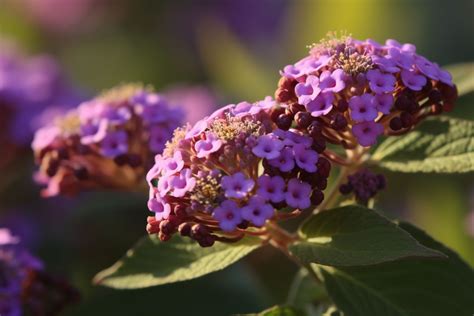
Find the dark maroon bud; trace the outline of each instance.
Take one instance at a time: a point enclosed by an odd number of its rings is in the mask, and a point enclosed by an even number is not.
[[[442,95],[443,100],[447,101],[450,103],[455,103],[453,102],[457,99],[458,95],[457,87],[455,86],[450,86],[440,82],[438,88],[440,91]]]
[[[285,77],[281,77],[278,83],[278,87],[284,89],[289,90],[293,90],[295,87],[297,83],[298,82],[294,79]]]
[[[407,87],[407,88],[404,89],[401,94],[407,97],[408,100],[411,100],[415,98],[415,91],[414,91]]]
[[[428,97],[430,101],[430,102],[434,103],[438,103],[442,101],[442,95],[440,91],[436,89],[434,89],[429,92]]]
[[[427,81],[421,92],[422,93],[426,94],[427,93],[433,89],[433,85],[431,81],[432,80],[427,80]]]
[[[397,131],[403,128],[403,125],[401,120],[400,117],[395,117],[391,119],[389,124],[391,129],[394,131]]]
[[[168,220],[162,220],[160,223],[160,231],[164,233],[165,234],[172,234],[175,232],[176,228],[176,227],[172,221]]]
[[[114,162],[119,166],[123,166],[127,164],[129,160],[129,158],[127,154],[123,154],[119,155],[114,158]]]
[[[81,166],[75,169],[74,170],[74,176],[79,180],[84,180],[88,179],[89,175],[89,173],[86,167]]]
[[[65,148],[59,148],[57,151],[57,155],[58,159],[63,160],[68,159],[69,157],[69,153],[67,149]]]
[[[352,192],[353,190],[353,188],[351,184],[349,183],[345,184],[342,184],[339,188],[340,193],[344,195],[346,195]]]
[[[321,154],[322,153],[323,153],[326,148],[326,140],[321,136],[318,138],[313,138],[313,140],[312,149]]]
[[[275,99],[279,102],[285,103],[291,100],[293,95],[292,94],[291,92],[287,90],[282,88],[278,88],[275,93]]]
[[[321,122],[315,120],[311,122],[307,128],[307,130],[309,134],[313,139],[321,136],[322,129],[322,125]]]
[[[277,119],[276,121],[276,125],[281,129],[283,130],[287,130],[291,127],[292,121],[293,120],[291,115],[285,114],[280,114]]]
[[[210,247],[215,244],[215,239],[213,235],[207,235],[197,240],[200,246],[203,247]]]
[[[270,115],[272,121],[275,122],[277,121],[278,117],[282,114],[284,114],[285,110],[284,108],[278,107],[274,107],[276,108],[272,108]]]
[[[281,201],[283,202],[274,203],[276,202],[271,202],[272,205],[275,209],[279,210],[283,209],[288,206],[287,205],[285,201]]]
[[[161,230],[158,234],[159,239],[163,242],[168,241],[171,237],[171,235],[163,233]]]
[[[51,159],[48,164],[48,166],[46,170],[46,174],[50,177],[53,177],[57,172],[59,168],[60,164],[59,160],[53,159]]]
[[[442,107],[444,112],[450,112],[452,111],[454,107],[454,103],[452,103],[444,102]]]
[[[347,127],[348,123],[346,119],[343,115],[338,113],[339,114],[336,114],[334,118],[331,122],[331,126],[336,130],[341,130]]]
[[[238,228],[243,229],[247,229],[249,226],[249,222],[247,220],[243,220],[239,225],[237,225]]]
[[[301,129],[305,129],[310,125],[312,121],[312,117],[311,114],[305,111],[301,111],[295,114],[295,120],[297,127]]]
[[[327,178],[321,177],[315,177],[315,178],[314,182],[316,187],[320,190],[325,190],[327,187]]]
[[[401,94],[395,101],[394,105],[398,110],[402,111],[406,110],[409,106],[410,101],[406,95],[405,94]]]
[[[195,239],[197,240],[209,234],[209,232],[207,228],[204,225],[200,224],[196,224],[192,226],[191,231],[191,236]]]
[[[178,232],[179,232],[181,236],[190,236],[191,232],[191,224],[187,223],[181,223],[178,228]]]
[[[400,116],[400,118],[402,125],[404,128],[408,128],[408,127],[412,126],[413,122],[413,116],[407,112],[402,112]]]
[[[141,156],[137,154],[129,154],[128,157],[128,163],[132,168],[136,168],[142,165],[143,161]]]
[[[76,152],[80,155],[86,155],[90,153],[91,152],[90,148],[86,145],[81,144],[77,144],[76,147]]]
[[[435,115],[438,115],[442,113],[443,112],[443,108],[441,104],[437,103],[431,105],[431,113]]]
[[[160,230],[159,227],[159,223],[160,222],[156,221],[155,217],[149,216],[147,219],[147,223],[146,230],[148,233],[149,234],[158,234]]]
[[[322,157],[318,158],[317,167],[318,168],[317,173],[326,178],[329,176],[331,168],[331,164],[330,163],[326,158]]]
[[[337,102],[336,109],[336,110],[340,112],[344,112],[347,111],[348,107],[348,103],[346,99],[341,99]]]
[[[316,206],[320,204],[324,199],[324,195],[322,191],[318,190],[314,190],[312,193],[311,197],[311,201],[312,205]]]
[[[176,205],[174,209],[175,216],[181,219],[185,218],[187,216],[186,207],[183,205]]]
[[[296,113],[303,111],[305,111],[305,107],[302,105],[297,103],[293,103],[289,105],[288,109],[290,114],[292,115],[296,115]]]
[[[409,100],[408,106],[406,110],[408,112],[412,114],[413,114],[419,109],[419,105],[416,101],[412,100],[410,102]]]

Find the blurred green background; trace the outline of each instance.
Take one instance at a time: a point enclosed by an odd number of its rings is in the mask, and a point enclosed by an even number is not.
[[[391,38],[416,44],[418,52],[442,65],[474,60],[474,0],[444,1],[354,1],[214,0],[168,0],[0,0],[0,37],[14,40],[29,53],[49,53],[57,58],[77,85],[91,94],[122,82],[137,81],[153,84],[158,90],[177,83],[203,84],[215,89],[226,102],[253,101],[273,94],[279,77],[278,69],[303,57],[307,52],[306,45],[316,42],[330,30],[346,30],[358,39],[371,38],[380,41]],[[67,277],[81,290],[83,302],[66,310],[66,315],[205,315],[223,315],[256,311],[285,300],[295,267],[274,250],[266,249],[250,256],[227,270],[193,281],[138,291],[117,291],[91,286],[90,281],[95,273],[113,263],[143,234],[147,214],[144,197],[138,194],[90,193],[82,195],[75,200],[60,198],[45,201],[38,198],[38,189],[30,180],[33,169],[31,157],[26,157],[0,176],[0,216],[18,218],[31,229],[31,247],[45,262],[48,269]],[[470,264],[474,266],[474,236],[468,234],[468,225],[474,231],[474,216],[467,222],[468,212],[474,212],[474,180],[472,175],[413,175],[388,173],[388,190],[380,195],[376,207],[392,217],[408,219],[459,252]],[[474,119],[474,97],[472,93],[461,99],[452,116]]]

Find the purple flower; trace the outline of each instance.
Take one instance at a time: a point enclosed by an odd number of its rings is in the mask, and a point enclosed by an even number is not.
[[[257,183],[258,184],[257,195],[266,200],[269,200],[275,203],[282,202],[285,198],[284,192],[285,188],[285,183],[282,177],[276,176],[271,177],[268,175],[263,175],[258,178]]]
[[[208,122],[207,118],[205,118],[195,123],[193,127],[186,133],[185,139],[190,139],[195,137],[199,135],[206,130],[208,126]]]
[[[374,96],[373,101],[373,102],[375,106],[378,111],[383,113],[384,114],[389,114],[394,101],[393,95],[391,94],[378,94]]]
[[[291,146],[299,145],[303,145],[306,148],[311,147],[312,141],[313,140],[309,137],[304,135],[299,134],[297,131],[291,131],[293,130],[287,131],[277,130],[272,133],[276,134],[277,131],[285,132],[285,134],[280,134],[283,135],[279,137],[283,138],[283,141],[284,145]]]
[[[387,57],[391,59],[400,67],[406,70],[408,70],[412,68],[414,62],[414,58],[412,54],[402,51],[398,48],[394,47],[390,47],[388,51]]]
[[[438,76],[440,81],[450,86],[454,86],[453,82],[452,81],[452,76],[448,71],[441,69],[435,62],[435,66],[438,67]]]
[[[384,130],[383,125],[373,122],[364,122],[356,124],[351,128],[353,133],[360,145],[366,147],[371,146],[375,144],[378,136],[383,134]]]
[[[422,75],[418,74],[413,71],[402,70],[401,74],[401,78],[405,86],[409,88],[414,91],[419,91],[426,85],[427,81],[426,77]]]
[[[215,209],[212,215],[215,219],[219,221],[219,225],[222,230],[226,232],[234,231],[239,224],[241,223],[242,219],[240,209],[236,202],[230,200],[226,200],[221,203],[219,207],[215,208]]]
[[[349,106],[351,111],[351,115],[352,119],[359,122],[362,121],[373,121],[377,117],[378,113],[373,101],[374,96],[370,94],[366,93],[360,96],[353,96],[349,101]]]
[[[319,88],[324,92],[332,92],[336,93],[339,92],[345,88],[345,84],[344,80],[345,76],[344,71],[341,69],[337,69],[332,72],[328,71],[324,71],[320,76],[319,81]]]
[[[400,69],[395,62],[391,59],[382,57],[376,55],[371,57],[374,64],[378,66],[381,70],[390,73],[396,73],[400,71]]]
[[[289,180],[287,187],[287,191],[285,194],[285,199],[287,204],[291,207],[295,208],[304,209],[308,208],[311,204],[310,198],[311,192],[311,186],[307,183],[299,180],[295,178]]]
[[[284,148],[281,152],[278,157],[273,159],[269,160],[269,164],[274,167],[278,168],[280,171],[284,172],[288,172],[292,170],[294,168],[295,164],[294,159],[293,150],[289,148]]]
[[[104,156],[113,158],[128,151],[128,139],[126,131],[117,131],[115,132],[108,132],[102,140],[100,144],[100,151]]]
[[[274,209],[271,204],[265,203],[265,199],[259,198],[261,197],[253,196],[249,201],[248,205],[243,207],[241,210],[242,216],[243,219],[247,220],[257,227],[260,227],[264,225],[266,221],[272,217],[274,213]]]
[[[173,174],[182,170],[184,166],[184,162],[182,158],[182,155],[180,151],[176,151],[173,155],[173,157],[172,158],[168,158],[161,162],[160,165],[161,169],[164,171],[164,175],[169,175]]]
[[[333,106],[332,104],[334,100],[334,94],[330,92],[325,92],[320,94],[313,100],[314,101],[309,102],[306,106],[307,111],[309,111],[313,117],[317,117],[322,116],[327,114],[332,110]]]
[[[206,135],[206,139],[200,139],[200,140],[196,142],[194,147],[196,151],[196,155],[198,158],[202,158],[207,157],[211,154],[219,150],[221,147],[223,143],[222,142],[214,133],[210,132],[206,132],[205,135]]]
[[[178,175],[170,176],[169,180],[169,184],[172,189],[171,195],[175,197],[183,197],[186,193],[191,191],[194,187],[196,183],[196,179],[192,175],[190,168],[185,168],[180,171]]]
[[[61,135],[61,129],[55,126],[48,126],[43,128],[42,128],[35,133],[34,139],[32,143],[32,148],[33,150],[38,151],[48,146],[53,143],[53,142],[57,137]]]
[[[280,154],[281,149],[283,148],[283,144],[280,140],[273,136],[269,135],[263,135],[258,138],[256,146],[252,148],[252,152],[258,157],[262,158],[271,159],[277,158]]]
[[[149,210],[155,213],[155,216],[156,220],[160,220],[168,218],[171,212],[171,208],[170,205],[164,202],[157,198],[150,198],[147,205]]]
[[[425,58],[421,56],[416,56],[415,63],[416,66],[419,70],[422,73],[426,76],[434,80],[439,80],[439,75],[438,77],[439,69],[439,68]]]
[[[280,73],[281,75],[286,77],[289,78],[293,78],[295,79],[303,75],[304,74],[302,70],[298,67],[294,65],[286,65],[282,71],[280,71]]]
[[[165,147],[165,145],[172,133],[168,128],[160,126],[152,126],[150,129],[149,142],[150,150],[155,153],[157,153],[162,152]]]
[[[221,185],[225,192],[225,197],[230,198],[242,199],[253,189],[255,184],[254,180],[245,177],[245,176],[242,172],[238,172],[230,176],[223,176],[221,181]]]
[[[317,169],[316,164],[319,158],[319,157],[318,153],[313,150],[309,149],[307,149],[302,145],[297,145],[293,147],[295,160],[297,165],[302,169],[308,172],[313,173],[311,172],[316,172]]]
[[[374,93],[380,94],[385,93],[389,93],[393,91],[395,87],[396,79],[393,75],[389,74],[384,74],[378,70],[369,70],[366,76],[369,81],[369,85],[371,89]]]
[[[322,90],[318,87],[319,83],[319,79],[315,76],[311,75],[306,78],[306,79],[305,83],[298,83],[295,87],[295,91],[296,95],[298,98],[298,102],[303,105],[306,105],[317,97],[321,91]]]
[[[232,110],[232,113],[236,116],[243,116],[247,115],[253,106],[251,103],[245,101],[237,104],[236,105]]]
[[[310,74],[315,72],[319,70],[327,65],[331,59],[331,57],[324,55],[322,55],[317,58],[315,58],[315,57],[311,55],[296,63],[295,66],[299,68],[303,75],[304,74]]]

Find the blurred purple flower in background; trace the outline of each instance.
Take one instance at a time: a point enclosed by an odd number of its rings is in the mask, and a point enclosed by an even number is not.
[[[0,40],[0,105],[2,136],[1,142],[11,142],[21,147],[27,146],[31,140],[35,129],[40,126],[67,107],[77,104],[80,100],[80,95],[67,79],[57,63],[49,56],[41,55],[26,57],[11,44]],[[47,108],[48,112],[42,112]]]

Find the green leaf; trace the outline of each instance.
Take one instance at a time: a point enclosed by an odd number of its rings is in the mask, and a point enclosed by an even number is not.
[[[456,85],[458,90],[458,95],[461,96],[469,93],[474,91],[474,62],[467,62],[465,63],[460,63],[446,66],[445,69],[451,73],[453,77],[453,81]]]
[[[328,300],[328,296],[324,287],[321,283],[316,282],[311,276],[306,268],[301,268],[297,273],[294,278],[292,283],[288,294],[287,303],[292,306],[303,308],[308,304]]]
[[[374,151],[371,161],[385,168],[393,171],[408,172],[464,173],[474,171],[474,122],[465,120],[445,117],[429,118],[413,131],[405,135],[398,137],[389,137]]]
[[[235,316],[304,316],[305,314],[301,311],[293,307],[289,306],[275,306],[256,314],[234,315]]]
[[[247,237],[234,244],[217,243],[213,246],[208,248],[202,248],[196,242],[176,236],[167,242],[162,242],[154,236],[146,236],[120,260],[112,266],[96,275],[94,282],[101,285],[119,289],[126,289],[143,288],[193,279],[222,269],[237,261],[261,245],[261,239]]]
[[[300,230],[300,235],[305,240],[290,246],[289,250],[305,264],[312,263],[334,266],[349,266],[368,265],[397,260],[408,257],[444,257],[441,253],[432,250],[421,245],[412,237],[394,223],[374,211],[361,206],[351,205],[325,211],[317,214],[304,223]]]
[[[474,271],[454,252],[433,239],[424,232],[409,224],[403,223],[399,226],[407,231],[421,243],[426,246],[437,250],[449,257],[445,260],[417,259],[413,258],[371,266],[353,267],[342,267],[336,268],[317,265],[313,265],[324,280],[329,294],[339,309],[348,315],[361,316],[372,315],[397,316],[414,315],[418,316],[447,315],[471,315],[474,311]]]

